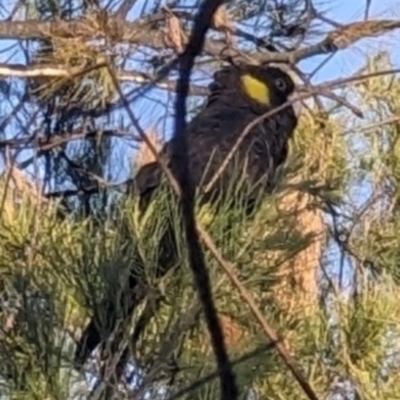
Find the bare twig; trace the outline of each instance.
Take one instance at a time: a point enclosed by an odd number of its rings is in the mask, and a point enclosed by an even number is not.
[[[71,79],[72,77],[82,73],[81,69],[77,68],[71,68],[64,65],[42,64],[31,64],[27,66],[20,64],[14,64],[0,63],[0,76],[20,78],[62,78]],[[137,84],[155,84],[159,89],[176,90],[176,82],[171,80],[163,79],[156,82],[154,77],[144,73],[132,71],[122,71],[117,74],[119,81]],[[190,90],[190,95],[207,95],[209,90],[205,87],[195,85],[191,85]]]
[[[366,131],[378,129],[386,125],[394,124],[396,123],[400,123],[400,115],[399,115],[388,118],[384,119],[384,120],[369,124],[364,126],[358,127],[353,128],[347,132],[354,132],[355,130],[358,132],[366,132]]]
[[[107,137],[111,137],[129,138],[138,140],[139,139],[130,133],[120,132],[113,130],[94,130],[96,131],[78,132],[71,132],[70,134],[53,136],[47,139],[43,138],[32,137],[6,140],[0,141],[0,149],[6,147],[12,149],[18,148],[22,146],[26,149],[28,147],[35,147],[36,150],[41,151],[47,151],[75,140],[90,139],[99,140],[102,136]]]
[[[368,20],[370,8],[371,6],[372,0],[366,0],[364,16],[364,19],[365,21]]]
[[[320,94],[325,97],[330,98],[338,103],[343,106],[349,109],[353,114],[359,118],[364,118],[364,114],[363,113],[359,108],[355,106],[346,99],[343,97],[337,95],[334,93],[325,91]]]
[[[124,19],[135,4],[137,0],[124,0],[120,6],[118,10],[115,15],[117,17]]]
[[[218,371],[211,373],[180,390],[168,398],[167,400],[176,400],[181,397],[195,390],[218,376]],[[232,365],[236,365],[244,362],[264,352],[271,350],[275,347],[276,343],[270,343],[258,347],[258,348],[232,361]]]

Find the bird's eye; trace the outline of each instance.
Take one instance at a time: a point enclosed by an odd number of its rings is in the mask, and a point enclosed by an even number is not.
[[[285,91],[287,87],[285,80],[281,78],[277,78],[279,79],[276,79],[275,84],[277,88],[281,91]]]

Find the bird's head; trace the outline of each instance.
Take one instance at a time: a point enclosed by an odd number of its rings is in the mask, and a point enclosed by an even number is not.
[[[257,103],[259,106],[267,108],[276,107],[285,103],[294,92],[295,88],[294,82],[290,76],[280,68],[273,67],[251,66],[245,66],[240,72],[240,79],[239,77],[241,92],[250,100]]]
[[[269,109],[279,106],[285,103],[295,91],[295,86],[291,77],[281,69],[276,67],[249,65],[234,66],[232,65],[219,70],[214,75],[214,79],[210,87],[211,93],[210,100],[216,99],[221,96],[225,96],[233,101],[234,99],[233,95],[239,93],[244,97],[245,101],[251,103],[262,110]]]

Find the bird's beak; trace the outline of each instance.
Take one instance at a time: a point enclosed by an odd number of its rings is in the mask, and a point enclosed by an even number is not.
[[[299,117],[302,107],[302,102],[297,98],[299,97],[297,92],[295,92],[288,96],[288,100],[290,101],[295,113],[296,117]]]

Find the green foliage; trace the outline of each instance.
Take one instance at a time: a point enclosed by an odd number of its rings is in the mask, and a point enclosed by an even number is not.
[[[200,317],[200,310],[186,258],[186,245],[183,241],[178,210],[169,190],[160,190],[145,214],[141,216],[135,199],[122,200],[104,222],[95,218],[74,220],[57,218],[54,207],[48,205],[39,211],[35,205],[22,203],[21,207],[14,207],[12,219],[3,218],[0,233],[0,272],[6,292],[18,299],[15,328],[3,332],[2,353],[6,358],[2,372],[3,376],[12,387],[13,393],[26,393],[38,397],[57,393],[57,398],[67,398],[79,378],[72,371],[71,358],[73,347],[70,333],[84,325],[85,318],[94,313],[104,318],[102,300],[116,298],[123,289],[128,271],[136,269],[149,287],[147,300],[133,313],[131,328],[145,309],[154,307],[155,294],[161,293],[164,298],[159,310],[135,348],[135,361],[138,375],[154,377],[144,388],[154,387],[167,372],[172,358],[177,358],[181,371],[175,389],[185,387],[201,377],[213,372],[215,367],[208,337]],[[273,289],[279,281],[279,267],[306,248],[312,239],[299,230],[290,212],[279,210],[285,191],[305,191],[308,186],[302,182],[291,184],[294,178],[308,173],[314,183],[314,191],[329,184],[329,179],[337,176],[330,169],[337,166],[329,157],[340,160],[339,149],[327,152],[326,163],[322,163],[321,154],[309,154],[296,165],[296,154],[307,145],[310,128],[304,123],[299,130],[287,176],[280,177],[277,191],[264,200],[256,214],[247,220],[243,209],[223,207],[217,211],[209,207],[198,210],[199,219],[210,233],[224,256],[234,261],[239,279],[251,292],[270,323],[284,336],[290,347],[300,359],[308,377],[314,381],[321,394],[329,391],[324,361],[325,341],[329,326],[320,310],[307,317],[286,313]],[[283,392],[287,398],[298,398],[302,394],[274,350],[269,348],[234,366],[244,395],[251,389],[259,394],[268,393],[271,399],[280,399]],[[206,253],[217,307],[220,313],[233,317],[243,339],[229,350],[234,358],[239,358],[265,344],[265,338],[240,297],[214,259]],[[158,243],[163,232],[166,216],[173,221],[180,252],[180,266],[158,281],[154,279]],[[214,379],[185,398],[211,399],[217,397],[218,385]],[[24,378],[6,375],[23,369]],[[6,357],[15,352],[18,345],[21,357]],[[67,369],[68,383],[60,371]],[[317,181],[317,168],[324,172]],[[2,313],[6,318],[8,311],[3,308]]]

